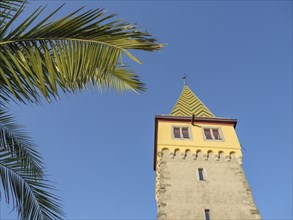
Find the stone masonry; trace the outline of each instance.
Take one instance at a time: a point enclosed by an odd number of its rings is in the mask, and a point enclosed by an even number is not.
[[[168,150],[159,153],[160,155],[157,167],[158,171],[157,184],[157,194],[158,216],[158,220],[169,219],[192,219],[205,220],[204,209],[210,210],[210,220],[239,220],[262,219],[252,197],[251,190],[245,177],[240,158],[235,158],[235,156],[213,155],[201,155],[181,154],[177,152],[171,154]],[[204,170],[205,180],[199,180],[198,171],[199,167]]]

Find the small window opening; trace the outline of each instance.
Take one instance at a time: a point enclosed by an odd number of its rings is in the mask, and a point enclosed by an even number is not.
[[[206,139],[212,139],[212,137],[210,129],[206,128],[205,127],[204,132]]]
[[[189,132],[188,128],[182,128],[182,134],[183,138],[191,138],[189,136]]]
[[[212,129],[213,135],[215,140],[221,140],[220,133],[219,134],[219,129]]]
[[[210,210],[208,209],[206,209],[204,210],[205,214],[205,220],[210,220]]]
[[[220,131],[220,128],[204,128],[204,133],[206,141],[207,140],[223,140],[222,135]]]
[[[205,180],[204,176],[204,172],[203,168],[199,168],[198,171],[199,179],[200,181],[204,181]]]
[[[180,138],[180,128],[178,127],[174,127],[173,129],[174,137],[176,138]]]
[[[190,139],[190,132],[188,127],[173,127],[173,134],[174,138],[186,139]]]

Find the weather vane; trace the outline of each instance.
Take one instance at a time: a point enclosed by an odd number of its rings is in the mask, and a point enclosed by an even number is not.
[[[186,80],[188,76],[187,74],[183,74],[182,80],[183,78],[184,82],[184,85],[186,85]]]

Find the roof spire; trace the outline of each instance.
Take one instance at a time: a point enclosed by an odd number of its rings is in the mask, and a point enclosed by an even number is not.
[[[184,86],[180,96],[179,97],[176,103],[171,112],[172,117],[173,116],[190,116],[194,115],[197,117],[215,117],[213,114],[201,101],[190,89],[186,84],[186,79],[187,75],[185,73],[183,77],[184,81]]]
[[[188,75],[184,73],[182,78],[184,81],[184,85],[186,85],[186,80],[188,76]]]

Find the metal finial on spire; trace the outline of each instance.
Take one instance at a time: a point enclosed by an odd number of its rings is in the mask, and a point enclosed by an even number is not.
[[[187,74],[183,74],[182,80],[183,78],[184,82],[184,85],[186,85],[186,80],[188,76]]]

